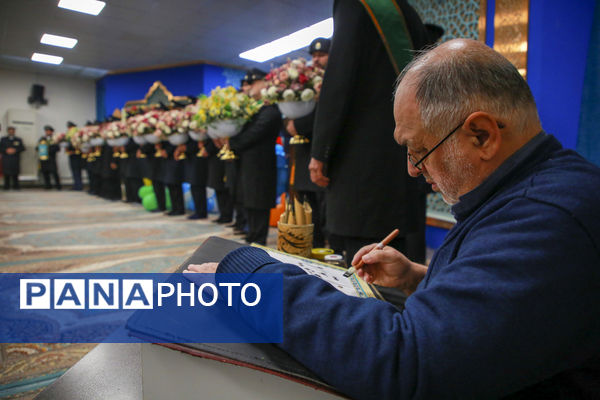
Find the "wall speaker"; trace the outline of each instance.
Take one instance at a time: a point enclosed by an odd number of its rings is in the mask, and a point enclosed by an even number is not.
[[[33,84],[31,90],[31,94],[28,98],[28,103],[33,105],[37,108],[48,103],[47,99],[44,98],[44,92],[45,88],[43,85]]]

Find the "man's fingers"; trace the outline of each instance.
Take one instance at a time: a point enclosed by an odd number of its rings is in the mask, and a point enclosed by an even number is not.
[[[382,250],[377,250],[363,256],[363,260],[365,264],[388,263],[397,261],[401,257],[399,252],[395,249],[391,247],[387,247]]]
[[[375,247],[377,246],[377,243],[375,243],[364,246],[360,249],[357,252],[354,256],[351,263],[353,265],[357,265],[362,257],[363,256],[369,252]]]
[[[218,265],[218,263],[211,262],[213,263],[195,264],[190,264],[184,272],[209,273],[215,273],[217,269]]]

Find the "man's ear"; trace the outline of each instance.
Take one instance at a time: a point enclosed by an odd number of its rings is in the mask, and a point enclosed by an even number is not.
[[[480,154],[480,158],[483,160],[488,161],[494,157],[499,150],[502,139],[498,120],[491,114],[481,111],[470,114],[463,126],[472,145]]]

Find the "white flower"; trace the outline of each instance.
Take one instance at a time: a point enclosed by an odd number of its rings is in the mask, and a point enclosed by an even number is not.
[[[170,134],[172,131],[170,127],[166,126],[165,125],[164,129],[163,129],[166,134]]]
[[[140,123],[137,128],[137,130],[139,133],[143,133],[145,129],[145,125],[144,123]]]
[[[284,101],[294,101],[296,96],[295,95],[294,91],[290,89],[286,89],[283,93],[282,96]]]
[[[306,101],[304,102],[310,101],[314,98],[315,94],[313,90],[309,88],[302,90],[301,96],[300,96],[302,101]]]
[[[297,69],[293,68],[288,68],[287,71],[289,76],[291,80],[297,79],[299,74]]]
[[[268,96],[268,92],[266,88],[262,88],[260,92],[261,96],[262,97],[264,98]]]
[[[157,119],[153,117],[150,117],[149,119],[149,123],[153,125],[157,123]]]
[[[313,78],[313,84],[317,84],[318,83],[323,81],[321,80],[323,80],[321,76],[318,75]]]
[[[270,97],[276,97],[277,95],[277,87],[273,86],[270,86],[267,90],[267,95]]]
[[[240,109],[239,105],[235,102],[231,102],[230,105],[231,109],[234,111],[238,111]]]
[[[184,120],[181,125],[182,125],[183,128],[185,128],[189,126],[190,122],[188,120]]]
[[[292,67],[297,68],[303,67],[303,62],[297,59],[296,59],[292,61],[291,64]]]
[[[193,130],[195,130],[196,129],[198,124],[196,120],[192,120],[189,124],[189,128]]]

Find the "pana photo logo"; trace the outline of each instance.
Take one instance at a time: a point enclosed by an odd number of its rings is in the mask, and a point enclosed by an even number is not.
[[[164,299],[176,297],[178,307],[189,307],[200,306],[209,307],[215,305],[221,294],[226,297],[227,306],[232,307],[234,297],[239,299],[246,306],[252,307],[258,305],[261,299],[261,289],[256,283],[221,282],[217,284],[207,282],[197,285],[192,282],[188,284],[156,283],[151,279],[20,279],[20,309],[135,309],[154,309],[156,299],[156,307],[162,307]]]

